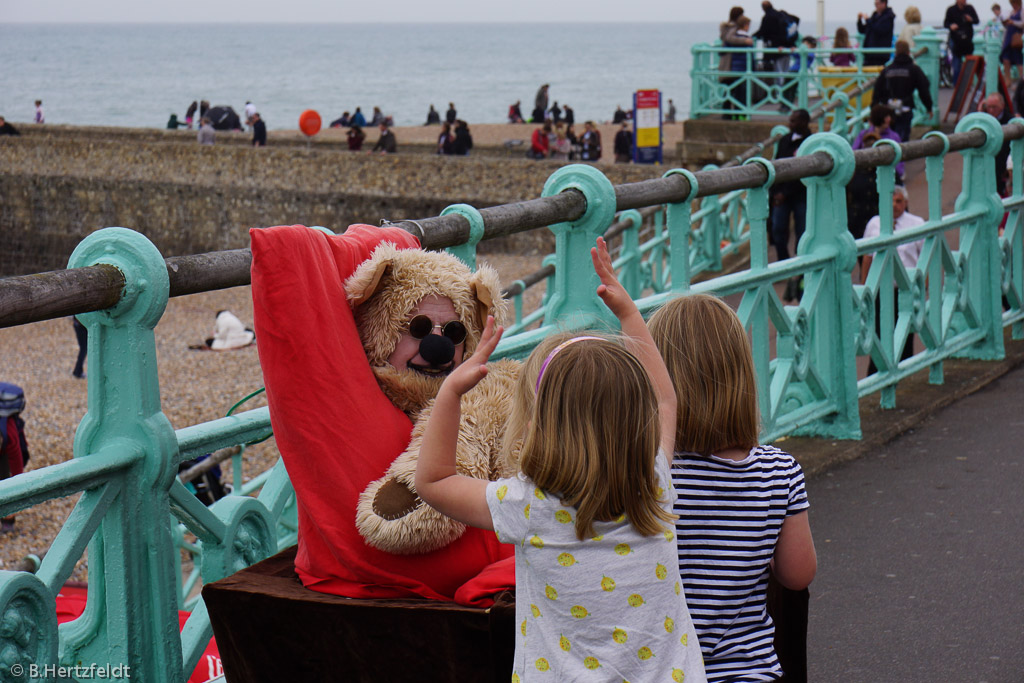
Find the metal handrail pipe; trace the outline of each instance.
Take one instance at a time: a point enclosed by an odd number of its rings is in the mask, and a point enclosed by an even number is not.
[[[115,266],[98,265],[87,267],[0,279],[0,327],[7,327],[109,308],[119,301],[125,284],[123,276]],[[166,258],[171,297],[250,284],[251,252],[248,248]],[[554,196],[480,209],[486,228],[485,239],[491,239],[581,218],[586,209],[586,200],[580,191],[568,190]],[[637,209],[659,204],[685,201],[690,192],[689,181],[682,174],[671,174],[665,177],[615,186],[617,210]],[[424,248],[436,249],[463,243],[469,239],[469,222],[462,216],[455,213],[416,221],[402,221],[395,224],[420,238]],[[758,164],[694,172],[698,187],[697,198],[762,186],[767,179],[766,171]],[[833,160],[824,151],[813,154],[773,161],[776,183],[829,174]],[[902,160],[907,161],[942,153],[943,141],[936,136],[901,144]],[[854,151],[858,169],[890,164],[896,153],[887,145]],[[985,132],[976,130],[948,135],[949,151],[959,151],[985,144]],[[1024,139],[1024,124],[1011,123],[1002,127],[1005,139]]]

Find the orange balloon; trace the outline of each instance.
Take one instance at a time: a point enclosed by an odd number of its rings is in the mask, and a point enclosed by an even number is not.
[[[299,121],[299,128],[304,134],[311,137],[318,133],[321,128],[321,116],[314,110],[305,110],[300,114]]]

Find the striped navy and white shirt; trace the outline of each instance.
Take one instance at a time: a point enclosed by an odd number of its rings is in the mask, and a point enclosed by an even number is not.
[[[671,476],[677,496],[675,505],[679,568],[690,613],[703,651],[708,681],[772,681],[782,674],[773,646],[774,626],[765,608],[770,562],[785,517],[808,509],[802,469],[791,455],[771,446],[756,446],[743,461],[676,452]]]

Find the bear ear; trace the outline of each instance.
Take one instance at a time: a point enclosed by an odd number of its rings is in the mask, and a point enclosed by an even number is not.
[[[354,309],[369,299],[378,289],[382,280],[393,264],[391,259],[382,259],[375,263],[372,269],[366,268],[349,279],[345,285],[347,294],[350,304]]]
[[[486,324],[488,315],[493,315],[498,324],[503,324],[503,301],[501,297],[500,282],[496,272],[487,267],[481,267],[473,275],[470,281],[470,287],[476,303],[476,313],[478,329],[482,330]]]

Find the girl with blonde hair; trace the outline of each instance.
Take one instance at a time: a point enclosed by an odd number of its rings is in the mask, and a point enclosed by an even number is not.
[[[675,435],[676,400],[669,375],[636,305],[616,279],[605,241],[599,237],[591,256],[601,283],[596,292],[622,324],[623,340],[591,334],[554,336],[539,344],[522,369],[509,428],[522,441],[517,476],[490,482],[457,474],[455,462],[460,398],[486,374],[486,362],[503,332],[490,319],[475,353],[448,376],[440,389],[423,438],[416,475],[417,490],[424,501],[455,520],[495,531],[501,541],[516,544],[516,643],[512,681],[553,680],[705,681],[699,647],[676,570],[669,455]]]
[[[735,312],[715,296],[693,294],[670,301],[652,316],[649,329],[666,362],[677,395],[686,399],[678,402],[672,481],[677,497],[675,508],[679,569],[687,600],[702,647],[708,680],[775,680],[784,675],[773,645],[774,625],[766,609],[769,572],[787,589],[804,591],[816,573],[816,557],[808,520],[808,506],[802,471],[792,456],[772,446],[760,445],[756,381],[749,339]]]
[[[904,14],[907,24],[901,31],[897,39],[899,41],[906,41],[913,51],[916,37],[923,31],[922,19],[920,11],[916,6],[908,6]]]

